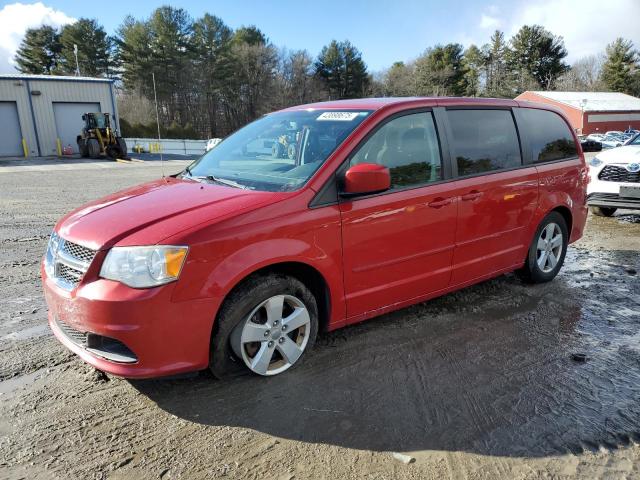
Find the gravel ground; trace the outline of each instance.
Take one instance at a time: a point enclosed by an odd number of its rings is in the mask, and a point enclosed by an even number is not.
[[[65,212],[89,199],[159,176],[157,163],[84,165],[76,171],[66,163],[40,164],[0,168],[0,478],[63,479],[280,478],[284,479],[327,478],[503,479],[527,478],[640,478],[640,229],[640,214],[619,214],[609,219],[590,217],[585,237],[568,251],[566,263],[558,278],[547,285],[524,286],[512,274],[324,336],[299,368],[275,379],[244,377],[221,383],[202,373],[189,378],[132,382],[98,373],[60,346],[46,327],[46,308],[40,289],[38,264],[54,222]],[[573,354],[586,353],[586,362],[574,361]],[[175,171],[181,164],[173,161],[164,168]]]

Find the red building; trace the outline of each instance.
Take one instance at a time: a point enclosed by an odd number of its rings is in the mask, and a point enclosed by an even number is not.
[[[604,133],[612,130],[623,131],[629,128],[640,130],[640,99],[626,94],[613,92],[569,92],[547,91],[526,91],[515,99],[554,105],[563,110],[569,119],[573,127],[579,134]]]

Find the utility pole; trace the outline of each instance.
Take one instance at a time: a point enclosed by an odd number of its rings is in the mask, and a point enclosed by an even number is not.
[[[160,158],[162,177],[163,178],[165,177],[164,170],[163,156],[162,147],[160,146],[161,140],[161,135],[159,119],[158,106],[156,88],[155,75],[152,71],[152,79],[153,83],[154,97],[156,116],[158,136],[158,143],[160,147]]]

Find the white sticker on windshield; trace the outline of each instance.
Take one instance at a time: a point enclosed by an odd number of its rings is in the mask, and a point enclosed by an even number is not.
[[[325,112],[320,115],[316,120],[323,121],[352,121],[360,115],[360,112],[348,112],[332,111],[330,112]]]

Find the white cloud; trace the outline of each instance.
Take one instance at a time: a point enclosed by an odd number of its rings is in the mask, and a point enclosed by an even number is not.
[[[496,17],[482,13],[480,23],[480,28],[485,29],[489,29],[494,30],[500,27],[501,23],[500,19]]]
[[[40,2],[32,4],[17,3],[9,4],[0,9],[0,73],[15,73],[15,64],[13,58],[27,29],[38,27],[45,24],[56,27],[75,22],[75,18],[68,16],[63,12],[47,6]]]
[[[554,34],[563,37],[568,54],[567,61],[570,63],[585,56],[602,53],[607,45],[618,37],[622,37],[632,40],[636,48],[640,48],[640,29],[637,22],[640,17],[640,0],[608,0],[604,8],[601,0],[523,0],[515,1],[511,0],[500,7],[492,4],[483,9],[478,25],[479,29],[470,35],[466,34],[457,37],[466,45],[473,43],[480,45],[489,42],[488,33],[497,28],[503,30],[507,39],[511,38],[523,25],[541,25]]]
[[[585,56],[599,53],[617,37],[622,37],[632,40],[637,48],[640,47],[640,29],[637,22],[640,17],[640,2],[636,0],[608,0],[605,4],[600,0],[542,0],[534,3],[528,2],[515,13],[506,32],[507,36],[511,36],[524,24],[538,24],[543,26],[554,34],[563,37],[569,55],[567,59],[570,62]]]

